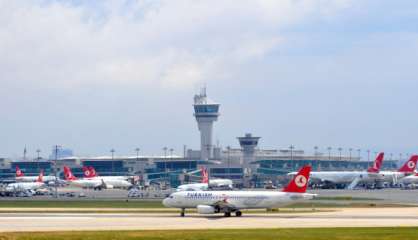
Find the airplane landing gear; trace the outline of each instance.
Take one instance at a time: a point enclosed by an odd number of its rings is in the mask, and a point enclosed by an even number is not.
[[[235,213],[236,217],[241,217],[242,216],[242,212],[240,211],[236,211]]]
[[[231,216],[231,212],[225,212],[224,215],[224,217],[230,217]]]
[[[185,216],[185,210],[183,207],[181,210],[181,215],[180,213],[181,217],[183,217]]]

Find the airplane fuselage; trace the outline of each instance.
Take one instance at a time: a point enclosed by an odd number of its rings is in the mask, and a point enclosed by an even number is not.
[[[363,171],[321,171],[317,172],[311,172],[310,175],[311,179],[314,181],[329,182],[337,184],[348,184],[352,182],[356,179],[358,178],[360,181],[364,183],[373,182],[377,180],[382,179],[382,174]]]
[[[181,208],[195,208],[200,205],[206,205],[211,206],[219,202],[224,202],[229,205],[233,206],[238,209],[274,208],[282,206],[290,202],[312,199],[316,194],[302,193],[295,193],[272,191],[184,191],[182,192],[175,192],[165,199],[163,200],[163,204],[168,207]]]
[[[38,177],[39,176],[24,176],[22,177],[15,177],[16,182],[33,182],[37,181]],[[55,176],[43,176],[43,182],[50,182],[55,181]]]
[[[24,190],[35,190],[40,188],[44,186],[45,186],[45,184],[40,182],[20,182],[16,183],[12,183],[7,185],[6,187],[6,191]]]

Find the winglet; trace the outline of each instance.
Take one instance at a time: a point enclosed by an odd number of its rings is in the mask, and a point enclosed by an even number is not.
[[[308,183],[311,169],[311,167],[310,165],[306,165],[299,170],[299,171],[293,178],[289,183],[289,184],[281,191],[286,192],[305,193],[307,188]]]
[[[64,174],[65,180],[70,181],[76,180],[77,179],[73,174],[71,171],[71,170],[68,166],[64,166]]]
[[[23,177],[24,175],[24,174],[18,166],[16,164],[16,172],[15,173],[16,177]]]
[[[417,165],[418,157],[418,155],[412,155],[408,161],[397,171],[401,172],[408,173],[413,173]]]
[[[382,165],[382,164],[384,157],[384,153],[382,152],[380,152],[377,156],[372,167],[368,168],[367,172],[372,173],[377,173],[379,172]]]

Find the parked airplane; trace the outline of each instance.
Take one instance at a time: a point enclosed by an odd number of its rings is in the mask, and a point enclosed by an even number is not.
[[[233,184],[232,180],[228,179],[209,179],[209,175],[206,168],[201,168],[202,176],[202,181],[201,183],[197,183],[185,184],[181,185],[176,188],[176,191],[201,191],[211,189],[231,189],[233,188]]]
[[[416,173],[413,175],[407,176],[401,179],[400,182],[402,185],[402,186],[406,188],[406,187],[410,187],[415,188],[418,186],[418,173]]]
[[[274,208],[292,202],[311,199],[316,195],[305,192],[308,184],[309,174],[311,170],[311,166],[305,166],[300,170],[285,188],[281,191],[184,191],[172,193],[171,195],[163,200],[163,205],[169,207],[181,209],[181,216],[185,216],[185,208],[196,208],[199,214],[207,214],[224,213],[224,217],[230,217],[233,211],[237,217],[242,215],[241,209],[251,209]]]
[[[404,165],[397,171],[381,171],[378,173],[382,174],[383,180],[384,182],[388,182],[392,184],[398,184],[402,178],[413,174],[416,168],[418,159],[418,155],[412,155],[408,161],[404,163]]]
[[[319,182],[327,184],[340,185],[345,185],[348,189],[352,189],[360,183],[376,183],[383,179],[383,175],[379,173],[384,157],[384,152],[378,154],[374,162],[373,166],[367,169],[367,171],[314,171],[310,173],[311,180],[314,182]],[[287,175],[293,175],[296,173],[292,172]]]
[[[64,167],[64,172],[65,180],[71,185],[84,188],[91,188],[95,189],[100,190],[104,188],[106,189],[113,188],[128,188],[133,185],[132,184],[125,180],[117,180],[119,179],[112,180],[108,180],[97,178],[88,178],[78,179],[74,176],[69,167],[65,166]]]
[[[94,168],[95,167],[87,167],[85,166],[81,169],[83,170],[84,178],[89,179],[100,179],[112,181],[115,180],[128,180],[129,177],[125,176],[99,176]]]
[[[34,182],[38,180],[39,176],[24,176],[24,174],[22,170],[17,166],[16,167],[15,178],[16,182]],[[44,182],[50,182],[55,181],[55,176],[45,176],[42,178]]]
[[[11,183],[6,186],[6,191],[10,192],[15,191],[20,191],[25,190],[23,191],[32,190],[36,190],[45,186],[43,178],[43,171],[41,171],[35,182],[21,182]]]

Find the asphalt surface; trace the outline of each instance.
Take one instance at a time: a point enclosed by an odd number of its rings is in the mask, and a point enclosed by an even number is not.
[[[418,226],[418,208],[348,208],[346,209],[340,209],[333,212],[300,213],[284,214],[246,214],[241,217],[232,217],[226,218],[221,215],[209,215],[189,214],[182,218],[178,213],[128,214],[108,214],[52,213],[0,213],[0,232],[51,231],[96,230],[154,230],[187,229],[216,229],[239,228],[290,228],[313,227],[379,227]]]

